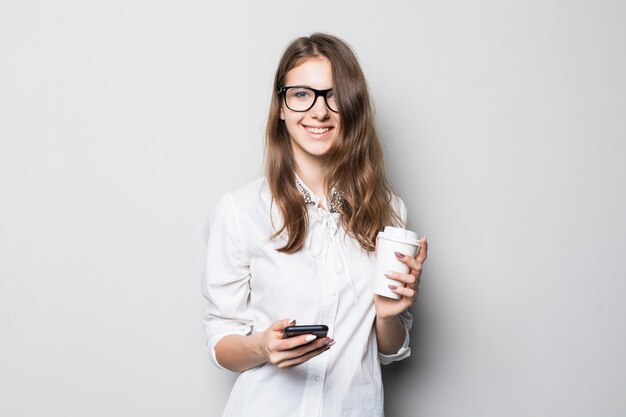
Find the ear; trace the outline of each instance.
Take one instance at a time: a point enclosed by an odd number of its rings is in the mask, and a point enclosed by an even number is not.
[[[280,118],[281,120],[285,120],[284,112],[282,108],[280,110]]]

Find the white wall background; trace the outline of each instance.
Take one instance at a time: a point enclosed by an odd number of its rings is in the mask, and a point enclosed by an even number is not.
[[[626,415],[625,251],[626,243],[626,112],[626,5],[619,1],[322,1],[307,3],[284,1],[243,2],[185,1],[0,1],[0,417],[220,416],[234,376],[210,367],[205,351],[201,317],[205,306],[199,284],[203,253],[202,226],[219,195],[256,178],[262,173],[262,137],[273,74],[282,49],[296,36],[324,30],[345,38],[356,49],[369,80],[393,181],[410,209],[410,226],[429,237],[431,250],[415,315],[412,358],[385,370],[387,415],[440,417],[621,416]]]

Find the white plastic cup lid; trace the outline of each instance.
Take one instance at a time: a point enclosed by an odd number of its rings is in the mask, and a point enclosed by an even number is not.
[[[398,242],[403,243],[419,246],[419,241],[417,233],[406,229],[390,226],[386,226],[383,232],[379,232],[378,237]]]

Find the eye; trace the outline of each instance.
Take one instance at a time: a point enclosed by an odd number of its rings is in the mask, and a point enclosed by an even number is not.
[[[307,89],[303,88],[294,88],[289,90],[289,96],[295,99],[304,100],[308,99],[311,97],[311,93],[312,92]]]

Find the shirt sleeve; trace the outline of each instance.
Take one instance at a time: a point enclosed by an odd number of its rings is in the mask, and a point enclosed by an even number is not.
[[[413,318],[410,312],[407,310],[401,313],[399,317],[405,328],[405,338],[402,347],[394,354],[386,355],[379,352],[378,353],[379,360],[382,365],[386,365],[395,361],[399,361],[410,356],[411,350],[409,346],[410,340],[409,330],[412,328]],[[406,206],[401,198],[397,196],[395,196],[393,204],[394,204],[394,208],[399,215],[402,221],[403,227],[407,227],[407,210]]]
[[[399,317],[404,325],[405,329],[405,338],[402,347],[394,354],[386,355],[379,352],[378,353],[379,360],[382,365],[386,365],[391,363],[395,361],[399,361],[404,359],[410,356],[411,352],[411,348],[409,347],[410,339],[409,331],[412,326],[413,318],[410,312],[406,311],[401,313]]]
[[[230,334],[251,335],[254,325],[253,320],[247,308],[250,291],[250,265],[249,258],[246,252],[241,227],[232,195],[228,193],[219,200],[210,216],[205,228],[206,255],[202,279],[202,294],[209,300],[209,305],[205,313],[203,323],[208,337],[207,346],[213,364],[219,368],[224,369],[217,361],[215,353],[215,346],[222,337]]]
[[[408,210],[403,200],[399,197],[394,195],[393,204],[394,209],[401,219],[402,221],[402,227],[407,228],[408,218]]]

